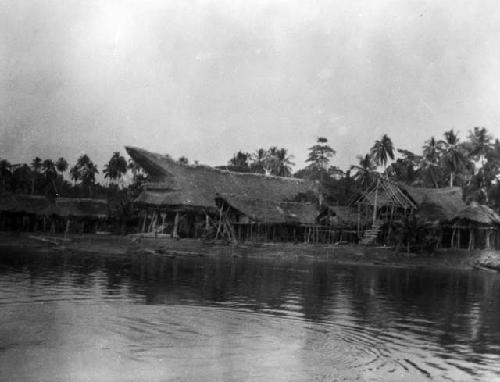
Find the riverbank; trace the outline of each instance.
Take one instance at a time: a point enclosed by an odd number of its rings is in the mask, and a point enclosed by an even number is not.
[[[387,247],[367,247],[355,245],[336,246],[332,245],[317,245],[286,243],[255,243],[230,246],[220,242],[205,242],[200,240],[186,239],[177,240],[169,238],[159,238],[135,236],[100,235],[93,234],[83,235],[41,235],[26,233],[5,233],[0,233],[0,250],[13,249],[23,249],[32,251],[82,253],[103,253],[107,255],[128,257],[134,255],[176,257],[223,256],[266,258],[279,258],[284,261],[292,261],[308,259],[312,261],[325,261],[346,265],[362,265],[413,268],[446,268],[450,269],[496,271],[500,270],[500,252],[496,251],[474,250],[476,251],[442,249],[432,254],[416,254],[396,251]]]

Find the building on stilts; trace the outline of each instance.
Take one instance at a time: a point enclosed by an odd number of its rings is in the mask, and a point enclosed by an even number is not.
[[[318,208],[315,204],[293,202],[298,195],[310,193],[318,194],[318,183],[307,180],[272,176],[261,174],[234,172],[202,165],[191,165],[181,164],[166,155],[155,154],[139,148],[126,147],[128,153],[132,158],[147,174],[148,180],[134,203],[141,213],[139,232],[157,236],[166,235],[176,238],[181,237],[216,239],[224,239],[231,242],[248,241],[274,241],[319,242],[320,226],[317,222]]]

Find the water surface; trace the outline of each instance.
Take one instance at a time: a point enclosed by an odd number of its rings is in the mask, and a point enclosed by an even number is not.
[[[68,253],[3,252],[0,256],[0,380],[11,381],[205,381],[214,380],[297,381],[419,381],[438,380],[489,381],[500,380],[500,275],[491,273],[438,270],[414,270],[359,266],[340,266],[323,261],[274,259],[270,260],[226,256],[215,259],[207,257],[173,258],[158,256],[139,256],[124,259],[107,255],[80,255]]]

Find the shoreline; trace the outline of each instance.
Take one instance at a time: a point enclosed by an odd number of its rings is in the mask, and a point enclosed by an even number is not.
[[[484,250],[475,250],[470,252],[464,249],[441,249],[432,254],[419,254],[400,252],[388,247],[368,247],[357,245],[347,245],[343,246],[284,243],[245,243],[233,246],[222,243],[206,242],[193,239],[151,238],[138,235],[127,236],[90,234],[82,235],[68,235],[66,239],[63,234],[43,235],[32,233],[22,233],[0,232],[0,249],[26,250],[61,253],[59,252],[98,254],[126,257],[137,255],[163,256],[173,258],[207,256],[211,257],[224,256],[270,259],[279,259],[285,261],[326,261],[332,264],[374,266],[406,268],[423,268],[459,270],[481,270],[495,272],[500,271],[500,251]]]

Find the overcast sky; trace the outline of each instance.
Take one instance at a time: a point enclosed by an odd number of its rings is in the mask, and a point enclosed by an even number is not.
[[[484,126],[500,138],[500,3],[492,1],[381,1],[229,0],[225,1],[151,0],[0,0],[0,156],[14,162],[29,162],[36,155],[46,158],[65,157],[73,164],[79,154],[87,152],[101,169],[114,150],[124,152],[123,145],[132,145],[178,157],[182,155],[209,165],[224,164],[236,150],[250,151],[272,145],[288,148],[299,168],[303,166],[308,150],[318,136],[325,136],[338,153],[333,163],[345,168],[355,161],[355,155],[366,153],[375,140],[387,132],[396,146],[418,151],[426,139],[452,128],[459,129],[463,138],[473,126]]]

